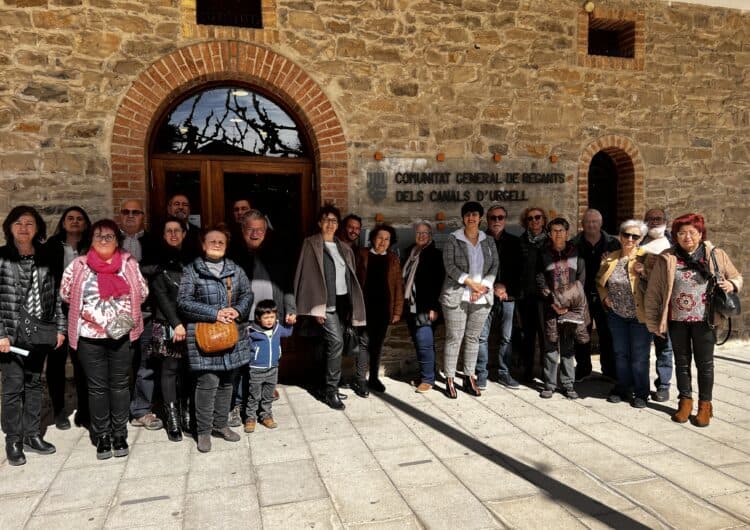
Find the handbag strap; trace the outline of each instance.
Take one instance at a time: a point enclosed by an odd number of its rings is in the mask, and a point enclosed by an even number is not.
[[[228,307],[231,307],[232,297],[232,277],[228,276],[226,280],[227,292],[228,303]]]
[[[714,335],[715,345],[720,346],[725,344],[729,339],[731,335],[732,331],[732,320],[731,318],[727,318],[728,324],[727,334],[721,342],[718,341],[718,336],[716,335],[716,331],[714,328]]]

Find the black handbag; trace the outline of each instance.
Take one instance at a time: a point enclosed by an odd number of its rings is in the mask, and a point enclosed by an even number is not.
[[[44,321],[30,314],[25,307],[22,306],[19,313],[19,320],[16,332],[16,344],[35,347],[44,346],[54,347],[57,342],[57,324]]]
[[[741,308],[740,299],[736,291],[726,292],[717,284],[721,279],[717,262],[715,255],[715,250],[712,249],[711,256],[716,274],[713,276],[710,295],[710,305],[712,314],[718,313],[724,317],[729,318],[737,316],[741,314]]]
[[[343,356],[355,357],[359,355],[360,351],[360,340],[359,335],[354,327],[350,325],[347,325],[344,330],[343,339],[344,344],[343,349]]]

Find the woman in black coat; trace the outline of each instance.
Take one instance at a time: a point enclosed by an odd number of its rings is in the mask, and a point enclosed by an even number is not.
[[[5,446],[8,463],[15,466],[26,464],[24,449],[41,454],[53,454],[57,449],[41,437],[40,422],[43,393],[41,374],[46,357],[63,344],[65,324],[53,274],[42,250],[41,241],[46,237],[46,225],[37,211],[29,206],[17,206],[10,211],[2,226],[7,244],[0,248],[0,363],[2,394],[0,413],[2,428],[6,436]],[[45,336],[34,329],[34,319],[53,326]]]
[[[165,411],[166,427],[168,438],[173,441],[182,441],[182,430],[189,431],[190,421],[188,398],[191,388],[186,355],[186,328],[182,318],[177,309],[177,299],[183,270],[189,259],[187,253],[182,249],[187,232],[186,222],[176,217],[168,217],[164,223],[162,244],[158,262],[150,276],[150,289],[153,296],[152,347],[152,354],[161,358],[161,373],[160,382]]]
[[[58,289],[64,269],[76,258],[86,253],[90,245],[91,233],[90,235],[91,221],[86,212],[80,206],[72,206],[63,211],[54,233],[45,243],[44,250],[48,257],[50,266]],[[73,364],[77,401],[77,408],[74,420],[77,426],[89,425],[88,393],[86,378],[75,350],[70,349],[66,342],[58,354],[47,358],[46,369],[46,377],[53,409],[55,425],[58,429],[65,430],[71,427],[64,404],[65,386],[65,366],[69,353]],[[63,304],[63,311],[67,314],[67,304]]]
[[[442,254],[433,241],[431,224],[426,221],[418,221],[414,225],[416,243],[407,249],[402,269],[404,292],[406,321],[414,343],[420,368],[421,379],[416,391],[420,393],[428,392],[435,383],[435,364],[434,329],[440,314],[439,298],[445,274]]]

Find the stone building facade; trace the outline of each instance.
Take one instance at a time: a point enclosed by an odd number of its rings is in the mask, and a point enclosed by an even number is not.
[[[608,154],[616,177],[617,201],[603,215],[615,219],[642,216],[647,207],[665,207],[671,217],[697,210],[707,215],[710,239],[725,248],[747,275],[750,206],[750,11],[653,0],[612,0],[597,2],[590,14],[579,0],[262,0],[263,29],[197,25],[195,0],[0,0],[0,217],[18,202],[37,205],[51,223],[68,204],[81,204],[95,218],[112,215],[124,198],[140,198],[153,210],[152,140],[157,123],[186,94],[223,81],[241,83],[271,97],[297,120],[310,148],[310,210],[329,200],[373,223],[376,217],[398,224],[421,218],[445,220],[447,228],[457,221],[459,205],[466,196],[505,203],[514,217],[526,206],[537,204],[577,222],[590,201],[592,162],[599,152]],[[625,40],[630,58],[590,55],[591,28],[609,30]],[[734,325],[746,336],[750,331],[749,311]],[[402,175],[447,174],[443,182]]]

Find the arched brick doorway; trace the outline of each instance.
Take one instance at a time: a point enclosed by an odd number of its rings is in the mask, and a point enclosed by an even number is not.
[[[639,218],[643,215],[644,201],[644,183],[645,169],[640,152],[630,139],[622,136],[609,135],[598,138],[585,147],[579,160],[578,176],[579,212],[579,222],[588,207],[596,207],[592,202],[608,202],[599,200],[592,201],[590,196],[592,180],[602,177],[600,172],[599,175],[591,175],[593,162],[593,171],[602,168],[611,167],[610,174],[614,174],[616,181],[614,189],[617,197],[612,201],[615,213],[612,225],[616,226],[621,222],[629,218]],[[607,186],[603,186],[603,192],[608,193]],[[607,213],[602,211],[606,218]]]
[[[340,122],[330,102],[317,83],[296,64],[271,50],[252,44],[233,41],[215,41],[196,44],[179,49],[159,59],[139,75],[123,98],[116,115],[112,135],[111,153],[113,204],[117,206],[125,199],[138,199],[147,205],[148,159],[149,136],[155,121],[173,101],[185,92],[203,84],[224,80],[234,80],[252,84],[274,94],[302,123],[314,153],[320,202],[331,201],[346,211],[348,202],[347,177],[348,171],[345,138]]]

